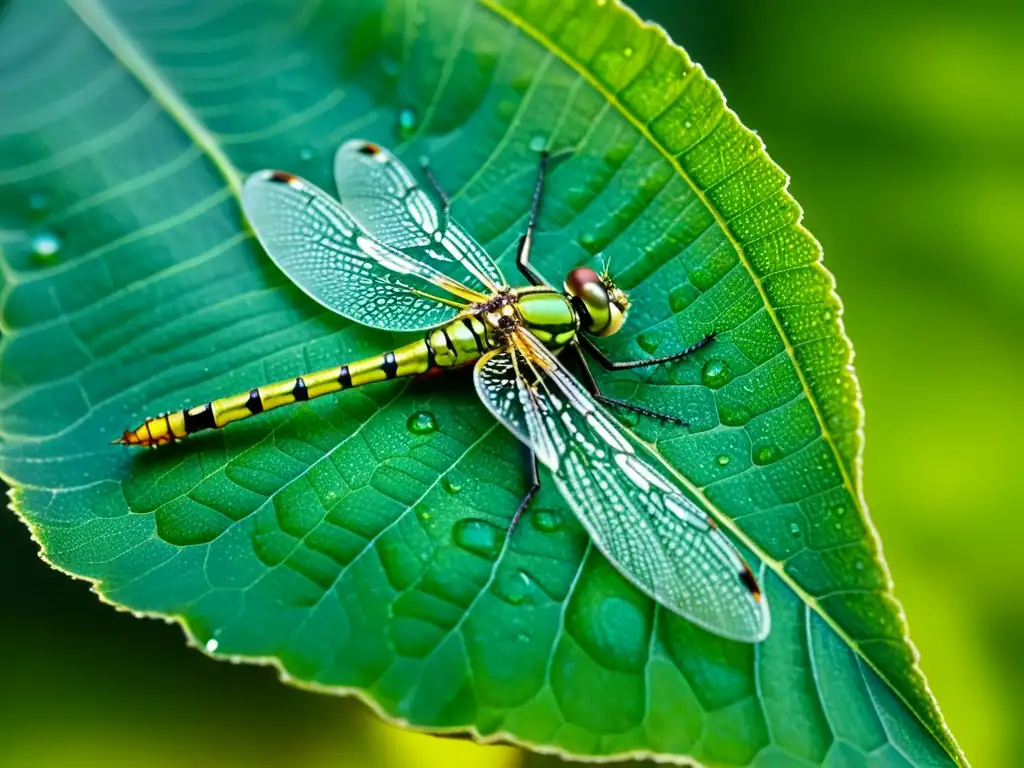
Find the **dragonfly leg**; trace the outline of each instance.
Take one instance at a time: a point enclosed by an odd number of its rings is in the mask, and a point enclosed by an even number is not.
[[[578,337],[579,342],[605,369],[615,371],[654,366],[664,363],[685,358],[712,342],[716,337],[716,333],[712,333],[701,340],[681,351],[668,356],[658,357],[641,360],[619,362],[613,361],[604,354],[590,339],[583,336]]]
[[[527,229],[524,235],[520,238],[516,261],[517,267],[532,285],[545,286],[550,285],[529,263],[530,253],[532,249],[533,239],[536,228],[542,194],[545,175],[550,155],[546,150],[540,155],[540,162],[528,219]]]
[[[632,411],[643,415],[679,425],[688,427],[689,423],[684,420],[674,416],[656,411],[621,400],[603,395],[595,378],[579,346],[573,345],[583,375],[581,381],[595,399],[603,404]]]
[[[526,448],[527,469],[528,467],[530,485],[526,493],[512,518],[507,531],[507,536],[510,537],[515,529],[522,514],[524,513],[533,497],[540,488],[538,465],[536,454],[530,449]]]

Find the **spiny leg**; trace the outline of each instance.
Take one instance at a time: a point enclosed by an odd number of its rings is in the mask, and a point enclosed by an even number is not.
[[[689,423],[680,418],[659,412],[621,400],[603,395],[582,351],[575,343],[572,347],[575,352],[582,373],[581,381],[595,399],[600,402],[607,405],[632,411],[650,417],[687,427]]]
[[[510,537],[515,529],[521,516],[527,508],[534,495],[539,491],[540,485],[538,467],[538,463],[536,455],[528,446],[525,450],[527,467],[529,474],[530,485],[526,493],[512,518],[507,531],[507,536]]]
[[[516,261],[517,267],[531,284],[541,286],[549,285],[545,279],[529,264],[529,259],[538,217],[545,175],[550,156],[549,152],[545,150],[541,153],[539,166],[525,234],[520,238]]]
[[[712,333],[696,343],[677,353],[667,356],[631,361],[616,362],[607,357],[590,339],[583,336],[578,337],[580,343],[605,369],[615,371],[654,366],[673,361],[683,359],[712,342],[716,337],[716,333]]]

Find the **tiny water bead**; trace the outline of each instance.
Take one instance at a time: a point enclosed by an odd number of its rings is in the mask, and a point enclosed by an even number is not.
[[[633,48],[628,46],[623,49],[623,55],[628,58],[632,56],[634,52]]]
[[[410,416],[407,421],[407,427],[410,432],[417,435],[423,435],[435,432],[438,428],[436,417],[432,413],[425,411],[418,411]]]
[[[497,581],[496,590],[500,598],[513,605],[518,605],[527,601],[531,596],[534,590],[534,583],[530,576],[521,570],[506,574]]]
[[[677,313],[681,312],[693,303],[699,295],[696,289],[691,285],[687,283],[674,288],[669,295],[669,305],[672,312]]]
[[[300,149],[299,153],[299,157],[300,161],[304,162],[308,162],[314,159],[316,154],[314,148],[307,146],[305,146]]]
[[[795,522],[790,524],[789,528],[791,533],[795,537],[799,537],[801,532],[800,526]]]
[[[446,474],[442,479],[441,483],[443,488],[448,494],[453,495],[460,493],[464,489],[462,485],[453,480]]]
[[[530,139],[528,145],[530,150],[538,153],[543,151],[547,148],[548,139],[546,135],[538,133],[533,135]]]
[[[407,106],[400,109],[397,121],[397,132],[400,139],[405,140],[409,139],[415,132],[419,125],[419,115],[413,107]]]
[[[485,521],[476,519],[462,519],[457,522],[453,528],[453,539],[457,545],[474,554],[493,561],[500,552],[505,535],[504,531]]]
[[[41,212],[47,209],[49,202],[46,196],[40,192],[36,192],[29,195],[28,200],[28,206],[31,211],[37,212]]]
[[[718,412],[721,423],[726,426],[742,426],[748,423],[752,417],[751,412],[744,405],[733,402],[720,402],[718,405]]]
[[[762,465],[766,465],[772,463],[781,457],[778,449],[773,446],[764,446],[754,450],[753,455],[753,460],[755,464]]]
[[[218,649],[219,645],[219,641],[211,637],[205,644],[205,650],[209,653],[214,653]]]
[[[724,454],[717,456],[716,461],[718,466],[725,467],[730,463],[731,459],[729,455]]]
[[[44,262],[48,262],[53,260],[58,256],[63,245],[61,238],[52,232],[38,232],[31,238],[30,245],[34,257],[38,260]]]
[[[712,389],[717,389],[723,386],[732,379],[732,371],[724,361],[719,359],[711,359],[706,362],[702,371],[702,380],[704,385]]]
[[[596,234],[589,232],[585,232],[580,235],[578,239],[579,244],[589,253],[594,254],[599,250],[598,244],[600,240]]]
[[[564,519],[561,513],[555,510],[536,510],[528,513],[534,528],[545,533],[551,533],[560,530],[564,525]]]

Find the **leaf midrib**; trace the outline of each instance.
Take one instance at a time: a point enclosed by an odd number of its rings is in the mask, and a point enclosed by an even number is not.
[[[494,0],[475,0],[480,4],[532,38],[586,81],[612,106],[660,153],[706,208],[735,251],[753,281],[768,314],[782,341],[818,423],[821,435],[833,453],[843,484],[857,505],[877,546],[877,535],[867,519],[863,500],[839,453],[834,438],[828,429],[820,407],[796,358],[794,349],[744,249],[716,208],[676,159],[651,133],[643,122],[591,73],[541,31]],[[217,140],[152,63],[132,41],[131,37],[99,0],[65,0],[71,9],[194,142],[220,172],[232,193],[241,204],[243,176],[221,148]],[[705,496],[701,490],[662,460],[671,474],[719,518],[736,537],[759,556],[765,564],[829,625],[888,686],[907,708],[940,743],[944,743],[935,730],[907,700],[904,695],[863,651],[860,646],[822,609],[819,601],[792,580],[778,561],[769,557]],[[878,547],[876,559],[888,578],[888,573]],[[660,457],[654,446],[644,443],[653,452]],[[859,466],[859,453],[855,458],[855,466]],[[904,641],[909,643],[904,625]],[[795,226],[806,232],[798,221]]]

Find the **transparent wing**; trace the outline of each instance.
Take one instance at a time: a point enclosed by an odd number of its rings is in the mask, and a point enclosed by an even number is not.
[[[445,211],[419,185],[407,168],[391,153],[378,145],[362,140],[351,140],[341,145],[335,156],[335,178],[341,201],[362,229],[382,243],[403,253],[417,261],[429,263],[473,288],[489,294],[507,287],[504,277],[483,248],[464,230],[447,216]]]
[[[454,318],[468,303],[486,300],[486,296],[470,289],[433,268],[384,245],[365,232],[339,203],[315,186],[295,176],[279,171],[258,171],[245,180],[242,197],[245,212],[259,240],[274,262],[305,292],[326,307],[363,325],[390,330],[421,330],[435,326]]]
[[[668,609],[710,631],[736,640],[755,642],[766,638],[770,627],[768,606],[750,569],[725,535],[703,511],[680,493],[659,471],[638,456],[619,425],[597,405],[580,383],[528,332],[518,331],[511,350],[490,353],[478,362],[475,373],[477,392],[494,415],[536,452],[538,459],[551,470],[559,490],[587,530],[596,546],[627,579]]]

